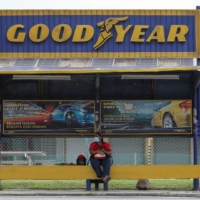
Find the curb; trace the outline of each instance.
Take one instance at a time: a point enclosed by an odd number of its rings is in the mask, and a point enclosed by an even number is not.
[[[99,191],[91,191],[73,190],[0,190],[0,196],[151,196],[170,197],[200,197],[200,192],[198,191],[169,191],[157,190],[155,191],[151,190],[143,191],[139,190],[134,191],[128,190],[123,191],[125,190]]]

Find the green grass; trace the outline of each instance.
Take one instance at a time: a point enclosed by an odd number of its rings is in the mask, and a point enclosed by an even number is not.
[[[71,189],[86,189],[86,184],[85,180],[2,180],[0,183],[0,187],[2,190],[5,189],[38,189],[53,190],[64,189],[62,190]],[[193,190],[193,179],[169,179],[171,180],[165,179],[161,179],[163,180],[149,180],[150,182],[150,190],[180,190],[189,191]],[[134,190],[136,189],[136,185],[138,180],[111,180],[109,183],[109,190]],[[103,188],[103,184],[99,184],[99,188]],[[94,188],[94,184],[92,184],[92,188]]]

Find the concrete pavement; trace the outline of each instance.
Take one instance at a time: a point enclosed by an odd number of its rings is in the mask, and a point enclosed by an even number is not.
[[[50,196],[100,196],[155,196],[176,197],[200,197],[200,191],[184,191],[164,190],[115,190],[103,191],[103,189],[99,189],[99,191],[95,191],[93,190],[89,191],[83,190],[35,190],[15,189],[12,189],[8,190],[0,190],[0,196]]]

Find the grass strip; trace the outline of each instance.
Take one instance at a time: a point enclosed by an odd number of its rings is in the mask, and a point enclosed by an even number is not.
[[[55,190],[61,190],[82,189],[86,189],[86,184],[85,180],[3,180],[0,182],[1,190],[6,189],[36,189]],[[180,190],[189,191],[193,190],[193,179],[161,179],[157,180],[153,179],[148,181],[150,181],[150,190]],[[109,183],[109,190],[136,190],[136,185],[138,180],[111,180]],[[99,188],[103,188],[103,184],[99,184]],[[94,184],[92,184],[92,188],[94,188]]]

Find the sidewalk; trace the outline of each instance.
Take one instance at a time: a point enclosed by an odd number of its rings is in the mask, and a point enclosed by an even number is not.
[[[12,189],[10,190],[0,190],[0,196],[93,196],[91,195],[98,196],[157,196],[176,197],[200,197],[200,191],[183,191],[163,190],[114,190],[104,191],[100,189],[99,191],[95,191],[93,190],[89,191],[83,190],[20,190]]]

